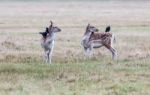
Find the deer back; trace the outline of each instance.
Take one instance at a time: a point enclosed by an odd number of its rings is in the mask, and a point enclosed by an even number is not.
[[[103,33],[95,33],[93,32],[90,36],[89,41],[94,41],[92,42],[96,41],[100,41],[98,42],[104,45],[109,47],[111,43],[111,41],[112,33],[107,33],[109,32],[105,33],[107,32]]]

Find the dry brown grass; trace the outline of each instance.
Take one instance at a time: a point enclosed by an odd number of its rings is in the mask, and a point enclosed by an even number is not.
[[[64,58],[68,60],[63,62],[70,62],[70,61],[83,59],[83,51],[80,45],[80,41],[83,34],[85,30],[87,23],[90,23],[100,28],[100,31],[104,31],[107,25],[112,25],[112,30],[117,36],[117,44],[116,46],[118,50],[119,54],[119,59],[130,59],[149,58],[150,53],[149,50],[149,26],[150,18],[149,9],[149,4],[146,0],[142,2],[138,1],[135,3],[132,1],[105,1],[101,2],[54,2],[36,2],[32,3],[30,2],[24,3],[26,2],[16,2],[12,3],[4,2],[0,4],[0,12],[4,14],[0,15],[1,19],[0,20],[1,23],[0,26],[1,36],[0,34],[1,42],[0,40],[1,59],[5,60],[8,55],[16,57],[16,62],[18,62],[17,55],[22,56],[28,55],[24,58],[31,57],[36,54],[38,60],[42,55],[42,50],[40,44],[40,38],[41,36],[37,34],[39,31],[43,31],[45,27],[49,25],[49,21],[52,20],[54,21],[56,25],[60,26],[62,29],[62,33],[58,33],[57,35],[53,58],[57,60],[62,59],[60,61],[61,63]],[[103,49],[95,50],[95,55],[100,55],[102,58],[101,54],[107,57],[110,53],[107,50]],[[1,55],[5,53],[6,57]]]

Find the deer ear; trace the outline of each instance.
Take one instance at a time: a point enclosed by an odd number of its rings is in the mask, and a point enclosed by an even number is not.
[[[53,22],[51,21],[49,22],[51,23],[48,29],[48,32],[50,32],[52,28],[53,24]]]
[[[50,20],[51,26],[53,24],[52,20],[51,22]]]
[[[88,22],[87,29],[88,29],[90,25]]]
[[[51,28],[53,26],[53,22],[51,21],[50,20],[50,24],[49,28]]]

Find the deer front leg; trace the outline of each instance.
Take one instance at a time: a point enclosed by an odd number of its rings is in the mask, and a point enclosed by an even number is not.
[[[49,57],[48,55],[49,59],[49,63],[51,64],[52,54],[52,49],[53,48],[49,49]]]
[[[86,48],[84,48],[86,57],[91,58],[92,56],[92,48],[90,47]]]
[[[47,49],[45,52],[45,61],[47,64],[49,60],[49,56],[48,58],[49,54],[49,51]]]

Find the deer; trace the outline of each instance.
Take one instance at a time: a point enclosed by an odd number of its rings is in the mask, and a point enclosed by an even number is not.
[[[51,64],[52,55],[55,41],[55,33],[60,32],[61,32],[61,29],[59,27],[55,26],[54,26],[52,21],[50,21],[51,24],[48,28],[47,26],[45,32],[40,32],[38,33],[42,35],[41,45],[44,50],[44,54],[45,60],[46,63],[50,63]]]
[[[113,44],[114,44],[116,40],[115,41],[115,36],[114,34],[110,32],[111,28],[110,26],[107,26],[105,32],[98,32],[98,29],[96,27],[92,26],[89,24],[88,24],[86,28],[86,30],[83,36],[81,41],[81,45],[83,46],[85,53],[86,56],[91,57],[92,51],[93,49],[102,47],[103,46],[107,48],[112,54],[112,59],[115,60],[117,59],[117,53],[116,48],[115,50]]]

